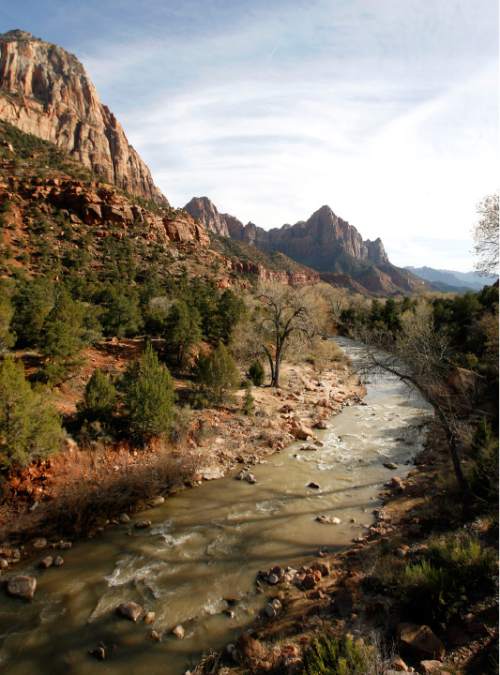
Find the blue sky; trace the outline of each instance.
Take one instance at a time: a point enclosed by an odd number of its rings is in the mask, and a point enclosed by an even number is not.
[[[97,86],[102,101],[110,106],[152,171],[156,181],[175,206],[181,206],[193,196],[208,195],[220,209],[267,228],[304,219],[324,203],[357,227],[365,238],[382,237],[393,263],[470,270],[471,228],[476,219],[475,204],[498,185],[498,8],[496,0],[142,0],[27,0],[23,2],[6,0],[0,5],[0,31],[18,27],[63,46],[80,58]]]

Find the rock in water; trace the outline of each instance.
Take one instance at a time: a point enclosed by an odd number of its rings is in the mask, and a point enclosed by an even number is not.
[[[390,470],[395,470],[398,468],[397,464],[396,464],[392,462],[384,462],[383,465],[386,468]]]
[[[138,529],[146,529],[150,527],[151,527],[152,523],[151,520],[140,520],[142,521],[137,521],[135,524],[135,528]]]
[[[136,623],[138,619],[139,619],[143,612],[143,608],[138,604],[134,602],[130,601],[121,604],[117,607],[116,612],[121,616]]]
[[[179,624],[180,625],[175,626],[173,630],[172,629],[172,634],[179,639],[183,639],[185,636],[185,630],[183,626]]]
[[[306,487],[307,487],[311,489],[316,489],[316,490],[320,489],[320,485],[312,481],[308,483]]]
[[[37,581],[35,577],[24,575],[18,575],[9,579],[7,583],[7,590],[8,594],[14,597],[18,597],[30,601],[33,599],[37,585]]]
[[[54,561],[53,557],[49,555],[50,556],[46,556],[39,562],[38,566],[42,569],[46,569],[50,567],[54,564]]]

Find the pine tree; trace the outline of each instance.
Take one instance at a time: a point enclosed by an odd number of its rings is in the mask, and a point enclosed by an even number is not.
[[[12,325],[19,346],[37,346],[41,344],[42,332],[45,320],[52,308],[54,303],[53,283],[44,277],[40,277],[33,280],[20,283],[13,298],[14,310]]]
[[[0,464],[6,467],[13,465],[24,466],[34,459],[43,458],[58,449],[62,436],[62,430],[59,417],[55,410],[47,401],[47,397],[43,390],[34,390],[25,378],[23,366],[15,363],[12,358],[6,358],[0,365]]]
[[[173,418],[175,395],[173,381],[167,368],[159,362],[157,355],[149,342],[140,360],[130,366],[124,377],[125,404],[130,432],[135,439],[141,442],[145,442],[170,430]]]
[[[257,360],[252,363],[249,368],[248,374],[252,383],[256,386],[260,386],[263,384],[265,376],[265,372],[261,362]]]
[[[56,383],[64,379],[74,363],[74,358],[84,346],[86,339],[86,329],[85,325],[86,309],[83,303],[73,300],[68,290],[63,287],[58,289],[54,306],[45,319],[42,332],[41,351],[49,359],[44,368],[44,375],[48,381]]]
[[[14,339],[10,329],[14,311],[8,290],[4,284],[0,284],[0,353],[12,347]]]
[[[87,421],[99,421],[105,423],[109,422],[112,416],[117,400],[117,392],[115,386],[107,375],[101,369],[96,369],[87,383],[82,402],[78,407],[81,414]]]
[[[201,321],[199,313],[195,307],[189,306],[184,300],[179,300],[172,305],[166,319],[165,331],[166,349],[167,353],[171,358],[170,360],[180,366],[184,365],[190,349],[201,340]]]
[[[233,359],[228,350],[221,341],[217,347],[209,356],[200,358],[197,365],[197,379],[208,399],[213,402],[219,404],[223,402],[227,397],[230,391],[234,389],[238,386],[240,379],[239,371]]]

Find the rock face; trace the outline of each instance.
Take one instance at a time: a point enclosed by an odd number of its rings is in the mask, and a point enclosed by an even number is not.
[[[255,247],[267,253],[279,252],[300,263],[319,272],[323,280],[335,286],[346,287],[357,292],[384,295],[406,291],[411,292],[422,288],[422,283],[409,272],[398,268],[391,264],[380,238],[373,240],[364,240],[355,227],[337,216],[328,205],[322,206],[305,221],[300,221],[293,225],[286,224],[279,228],[266,230],[250,222],[245,225],[234,216],[220,213],[207,197],[193,198],[184,208],[208,229],[219,234]]]
[[[167,205],[166,199],[154,184],[149,169],[129,143],[121,126],[111,111],[100,102],[95,88],[78,59],[61,48],[38,39],[25,31],[13,30],[0,36],[0,118],[27,132],[54,143],[103,179],[130,193]]]
[[[227,214],[220,214],[214,204],[206,197],[194,197],[184,206],[184,210],[188,212],[195,219],[203,223],[208,230],[222,236],[228,237],[230,236],[226,220]]]
[[[98,237],[108,236],[113,228],[121,230],[123,237],[128,233],[132,236],[136,236],[134,229],[139,228],[144,239],[166,245],[171,243],[180,244],[188,244],[206,247],[209,243],[209,238],[203,226],[197,223],[185,212],[165,208],[155,212],[132,202],[110,186],[95,182],[89,186],[79,180],[51,178],[47,179],[37,178],[22,180],[11,178],[8,184],[3,184],[0,180],[0,198],[4,196],[12,203],[17,196],[30,205],[52,206],[67,213],[76,223],[81,222],[92,227],[94,234]]]

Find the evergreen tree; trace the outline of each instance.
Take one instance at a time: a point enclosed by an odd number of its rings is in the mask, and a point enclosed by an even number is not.
[[[79,411],[86,420],[91,421],[99,421],[105,423],[110,421],[117,399],[117,392],[115,386],[107,375],[101,369],[96,369],[87,383],[84,394],[83,400],[78,407]]]
[[[46,318],[54,305],[54,294],[52,282],[44,277],[40,277],[32,280],[20,282],[13,298],[14,314],[12,321],[12,328],[16,336],[18,345],[23,347],[27,346],[31,347],[40,345],[43,327]]]
[[[33,389],[25,378],[23,366],[15,363],[12,358],[7,358],[0,365],[0,464],[6,467],[13,465],[24,466],[34,459],[43,458],[58,449],[62,436],[62,430],[58,414],[52,406],[47,403],[47,397],[42,390]]]
[[[217,315],[215,318],[215,330],[217,341],[221,340],[224,344],[228,344],[234,327],[240,319],[244,310],[244,303],[232,290],[226,289],[222,294],[218,302],[217,311]]]
[[[179,300],[171,307],[166,319],[165,332],[166,348],[167,354],[176,365],[180,366],[184,365],[190,348],[201,340],[201,322],[199,313],[195,307],[189,307],[185,301]]]
[[[250,379],[255,386],[260,386],[263,384],[265,376],[265,372],[261,362],[257,360],[252,363],[249,368],[248,375]]]
[[[129,337],[137,335],[140,331],[142,327],[142,316],[140,308],[139,297],[136,290],[119,284],[110,285],[96,297],[96,302],[104,307],[100,320],[103,328],[104,334],[109,336],[124,337]]]
[[[159,362],[158,357],[149,342],[139,361],[131,365],[125,375],[123,384],[125,392],[125,404],[130,432],[134,438],[141,442],[145,442],[170,430],[173,418],[175,395],[172,378],[167,368]]]
[[[15,341],[10,329],[14,311],[8,290],[5,284],[0,284],[0,353],[10,348]]]
[[[240,376],[236,365],[228,350],[221,341],[208,357],[200,357],[197,366],[197,379],[208,399],[213,402],[218,404],[223,402],[227,397],[230,391],[234,389],[238,386],[240,380]]]

